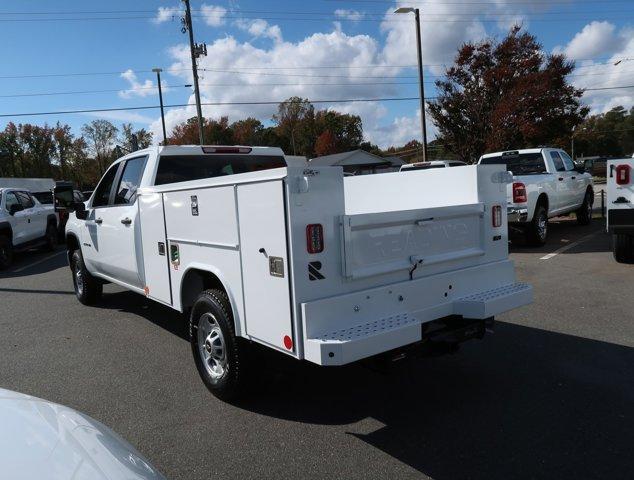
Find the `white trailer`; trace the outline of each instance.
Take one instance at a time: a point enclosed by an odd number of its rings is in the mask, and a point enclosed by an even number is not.
[[[532,287],[516,281],[513,263],[507,258],[506,183],[510,178],[501,165],[492,165],[344,178],[341,168],[287,167],[256,171],[286,163],[280,149],[241,147],[166,147],[136,152],[121,159],[107,172],[85,209],[79,204],[67,227],[67,242],[77,297],[86,304],[97,300],[103,281],[114,282],[189,315],[192,347],[198,369],[209,390],[226,399],[239,391],[249,342],[256,342],[293,357],[322,365],[341,365],[425,341],[440,341],[454,343],[480,336],[495,315],[532,302]]]
[[[608,160],[607,165],[607,219],[606,228],[613,237],[613,252],[616,262],[634,264],[634,159],[622,159],[620,160]]]

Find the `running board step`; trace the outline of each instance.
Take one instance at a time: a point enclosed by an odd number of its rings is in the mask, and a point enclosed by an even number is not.
[[[533,300],[533,290],[531,285],[524,283],[514,283],[463,297],[454,301],[454,314],[462,316],[466,318],[479,319],[489,318],[511,309],[530,304]]]

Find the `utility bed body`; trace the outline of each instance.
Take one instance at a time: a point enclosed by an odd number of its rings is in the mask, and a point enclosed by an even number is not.
[[[345,177],[340,168],[287,167],[155,186],[158,163],[165,154],[201,155],[201,147],[165,147],[136,154],[146,156],[145,168],[135,202],[124,213],[114,214],[112,227],[122,231],[118,239],[129,238],[134,252],[106,273],[88,259],[86,263],[91,274],[123,285],[182,312],[204,287],[192,280],[192,272],[209,272],[220,281],[230,300],[237,334],[292,356],[322,365],[340,365],[420,341],[424,323],[454,315],[483,320],[532,301],[532,287],[516,281],[513,264],[508,258],[506,215],[494,227],[492,207],[505,205],[507,175],[499,164],[417,172]],[[313,234],[322,250],[310,253]],[[70,221],[69,232],[79,230],[77,220]],[[101,214],[90,210],[87,224]],[[121,215],[132,221],[123,227],[118,220]],[[251,155],[268,153],[253,147]],[[94,242],[95,237],[79,240],[84,244]]]

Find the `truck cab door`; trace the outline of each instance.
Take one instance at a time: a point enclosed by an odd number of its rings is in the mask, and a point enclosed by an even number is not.
[[[16,215],[21,214],[26,221],[25,226],[25,232],[24,241],[32,241],[44,236],[45,232],[45,226],[42,226],[41,212],[36,208],[35,201],[27,191],[16,191],[15,194],[23,208],[23,211],[17,213]]]
[[[12,241],[14,245],[18,245],[28,241],[27,223],[28,213],[23,210],[16,212],[11,216],[10,213],[12,206],[16,205],[21,208],[21,204],[18,199],[15,192],[10,191],[5,194],[5,208],[13,233],[13,237]]]
[[[556,151],[550,151],[549,154],[553,165],[555,169],[554,173],[556,182],[555,192],[556,192],[555,198],[551,199],[551,213],[556,213],[566,211],[573,204],[574,190],[572,175],[571,171],[567,171],[562,156]]]
[[[137,192],[147,157],[143,156],[126,160],[120,164],[107,205],[100,208],[95,209],[94,214],[96,245],[95,254],[93,260],[98,267],[100,273],[115,280],[137,288],[141,287],[140,263],[141,246],[137,240],[140,236],[139,209],[137,202]]]

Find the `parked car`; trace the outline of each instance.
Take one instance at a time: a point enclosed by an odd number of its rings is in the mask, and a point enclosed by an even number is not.
[[[634,156],[633,159],[609,160],[607,168],[607,230],[613,237],[613,255],[618,263],[634,263]]]
[[[401,172],[406,171],[422,170],[453,167],[464,166],[468,165],[464,162],[455,160],[436,160],[434,161],[419,162],[408,164],[403,165],[399,168]]]
[[[292,357],[322,365],[339,365],[420,344],[455,345],[469,339],[482,337],[496,315],[531,302],[532,287],[516,281],[513,264],[508,258],[505,195],[500,186],[511,176],[498,164],[419,172],[344,177],[341,167],[288,167],[281,149],[264,147],[238,147],[162,146],[135,152],[118,160],[105,173],[89,202],[77,204],[67,224],[67,247],[76,297],[84,304],[96,303],[101,295],[103,281],[115,283],[189,316],[191,347],[198,372],[209,390],[222,399],[235,398],[247,381],[246,372],[258,369],[247,354],[252,341]]]
[[[562,149],[546,148],[520,150],[491,153],[482,156],[479,161],[480,165],[500,164],[513,174],[513,181],[507,186],[507,204],[508,220],[511,227],[522,231],[529,243],[539,246],[544,245],[547,239],[549,218],[575,213],[579,224],[586,225],[591,222],[594,196],[592,175],[585,173],[584,168],[576,168],[571,158]]]
[[[2,188],[0,192],[0,269],[6,269],[11,265],[14,251],[41,246],[49,250],[53,250],[57,244],[57,217],[53,206],[43,205],[28,191],[8,188]]]
[[[95,480],[158,480],[164,478],[136,449],[107,427],[86,415],[67,407],[34,397],[0,388],[0,464],[3,478],[14,480],[44,479],[51,480],[72,480],[76,479]]]

